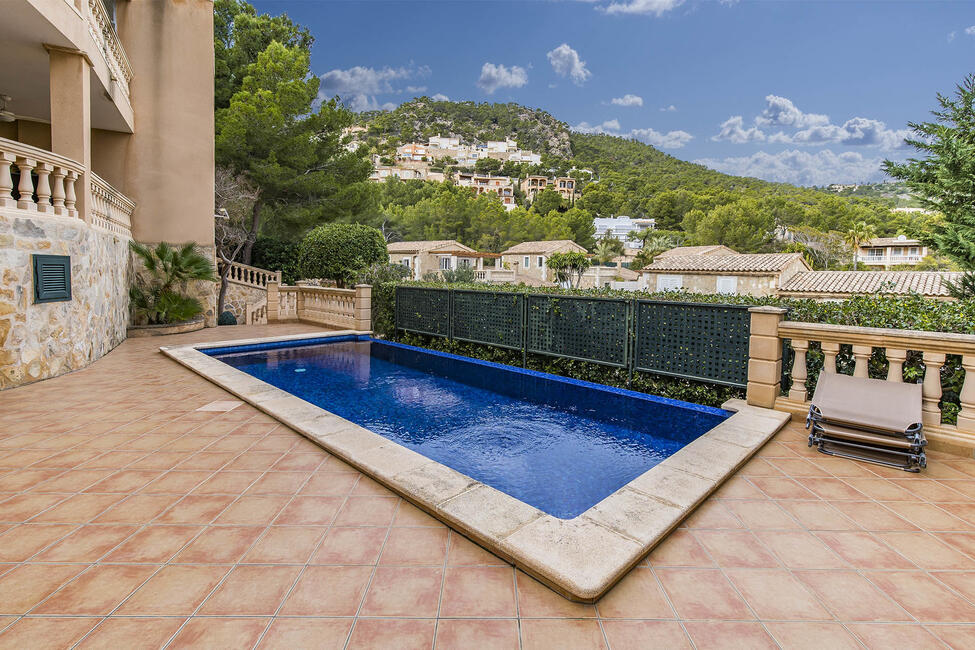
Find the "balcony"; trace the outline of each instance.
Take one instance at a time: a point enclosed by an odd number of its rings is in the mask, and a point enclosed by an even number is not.
[[[911,264],[911,265],[919,263],[922,259],[922,255],[919,254],[897,255],[892,254],[883,256],[858,256],[858,261],[866,265],[881,265],[885,266],[890,265]]]

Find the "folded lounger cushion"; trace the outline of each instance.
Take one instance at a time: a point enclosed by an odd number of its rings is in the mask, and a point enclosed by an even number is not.
[[[911,471],[917,471],[926,464],[923,448],[926,444],[921,426],[922,387],[918,384],[891,382],[823,372],[819,377],[807,420],[807,427],[812,427],[808,445],[816,445],[821,452],[883,464]]]

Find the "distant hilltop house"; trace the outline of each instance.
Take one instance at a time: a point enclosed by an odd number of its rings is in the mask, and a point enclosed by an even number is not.
[[[537,194],[545,189],[552,189],[558,192],[564,200],[571,202],[578,198],[577,181],[570,177],[556,177],[552,178],[539,175],[532,175],[524,179],[521,183],[521,190],[525,194],[529,201],[534,201]]]
[[[928,247],[918,240],[910,239],[903,235],[890,238],[875,238],[865,243],[856,253],[856,258],[858,262],[870,267],[883,267],[887,269],[896,265],[916,265],[929,254]]]
[[[554,240],[550,241],[530,241],[521,243],[501,252],[502,265],[514,271],[517,279],[534,280],[541,282],[553,282],[554,278],[547,265],[549,257],[554,253],[576,252],[586,254],[587,250],[572,240]]]
[[[485,259],[495,260],[501,257],[500,254],[479,252],[454,240],[431,240],[429,241],[408,241],[387,243],[387,248],[390,263],[403,265],[412,271],[412,279],[420,280],[425,273],[466,268],[483,269],[483,263]]]
[[[504,176],[497,176],[469,173],[458,173],[456,177],[456,185],[472,188],[477,195],[489,192],[495,192],[499,197],[506,210],[513,210],[517,205],[514,195],[514,187],[511,178]]]
[[[639,249],[643,247],[643,242],[639,240],[631,240],[628,235],[647,229],[654,229],[656,220],[652,218],[632,218],[628,216],[619,216],[617,217],[594,217],[595,235],[597,239],[609,235],[621,241],[629,248]]]
[[[642,288],[651,291],[684,290],[697,293],[720,294],[736,294],[756,296],[775,296],[784,284],[796,274],[811,270],[801,253],[740,254],[722,246],[718,247],[682,247],[694,249],[722,249],[693,254],[675,255],[663,254],[657,256],[652,264],[641,270]]]

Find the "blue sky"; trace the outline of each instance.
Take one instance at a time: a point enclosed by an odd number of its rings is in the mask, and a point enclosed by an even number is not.
[[[418,2],[287,0],[259,0],[254,3],[260,12],[287,13],[315,35],[312,65],[326,95],[339,95],[354,109],[394,106],[419,94],[442,95],[453,100],[513,102],[544,109],[578,130],[599,131],[637,138],[682,159],[701,162],[721,171],[807,185],[882,179],[878,163],[884,158],[904,158],[911,153],[901,145],[907,122],[927,119],[937,92],[948,93],[975,68],[975,2],[901,1],[841,2],[674,0],[628,0],[496,2]]]

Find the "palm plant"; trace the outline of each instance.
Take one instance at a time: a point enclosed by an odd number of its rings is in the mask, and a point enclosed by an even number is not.
[[[624,253],[623,244],[617,239],[610,237],[604,237],[597,242],[594,251],[594,258],[598,266],[605,266]]]
[[[136,282],[130,287],[129,296],[137,319],[145,321],[149,324],[168,324],[189,320],[202,313],[203,307],[199,300],[184,293],[189,281],[217,281],[213,263],[198,250],[195,244],[189,243],[176,246],[162,242],[153,247],[130,241],[130,248],[141,261],[145,272],[136,275]]]
[[[653,263],[655,257],[661,253],[681,245],[680,239],[672,235],[659,233],[654,235],[649,235],[645,238],[643,238],[644,244],[641,250],[631,264],[630,268],[634,270],[638,270],[647,266]]]
[[[854,266],[855,271],[858,267],[858,254],[861,247],[877,236],[874,227],[864,221],[860,221],[853,224],[851,228],[844,233],[844,241],[852,249]]]

